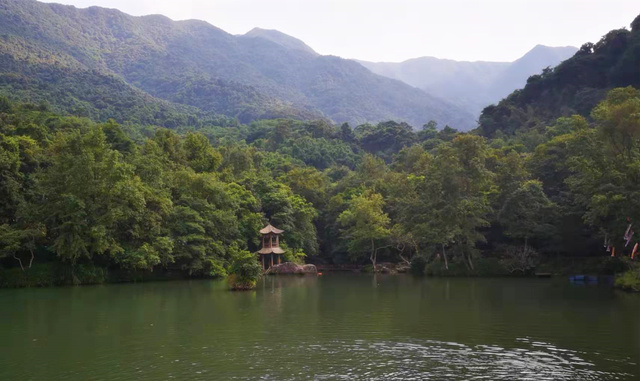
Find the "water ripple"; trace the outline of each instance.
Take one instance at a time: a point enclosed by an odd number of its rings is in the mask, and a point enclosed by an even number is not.
[[[522,337],[515,342],[521,347],[511,348],[504,348],[492,345],[481,345],[469,346],[457,343],[434,341],[418,341],[400,342],[378,341],[371,342],[359,340],[353,342],[335,341],[323,345],[303,344],[294,347],[277,349],[295,353],[301,364],[316,359],[324,359],[322,364],[314,362],[312,366],[303,365],[298,369],[292,369],[285,363],[276,368],[260,360],[264,356],[256,355],[254,359],[256,369],[264,369],[265,373],[258,378],[262,380],[433,380],[437,379],[458,380],[567,380],[577,381],[632,379],[633,375],[620,372],[608,372],[596,369],[595,364],[584,359],[581,353],[567,349],[559,348],[547,343],[534,342]],[[237,380],[256,379],[253,377],[233,377]],[[265,353],[266,347],[256,353]],[[628,358],[621,361],[632,364]],[[314,374],[319,368],[325,370]]]

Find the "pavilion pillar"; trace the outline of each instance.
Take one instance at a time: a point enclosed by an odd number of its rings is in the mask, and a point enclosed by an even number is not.
[[[281,262],[281,255],[278,255],[277,259],[277,263],[280,264]]]
[[[265,268],[264,255],[260,255],[262,260],[262,269],[265,270]]]
[[[273,253],[270,255],[271,259],[271,266],[272,268],[274,264],[273,259]]]

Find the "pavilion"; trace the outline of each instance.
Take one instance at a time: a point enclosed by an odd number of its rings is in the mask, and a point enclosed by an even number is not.
[[[285,231],[276,228],[269,223],[266,227],[260,230],[260,234],[262,235],[262,247],[258,252],[263,270],[265,270],[274,265],[274,263],[280,264],[284,251],[279,246],[279,235]]]

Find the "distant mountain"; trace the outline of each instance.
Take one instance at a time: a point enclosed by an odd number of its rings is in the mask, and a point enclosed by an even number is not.
[[[521,58],[513,62],[486,62],[482,61],[472,62],[458,61],[428,57],[417,58],[398,63],[357,61],[375,73],[399,80],[430,93],[435,94],[465,109],[474,115],[478,115],[483,108],[491,104],[496,103],[514,90],[525,85],[528,77],[535,74],[539,74],[544,68],[555,66],[576,52],[578,48],[572,47],[550,47],[538,45]]]
[[[576,53],[578,48],[569,46],[567,47],[550,47],[541,45],[537,45],[522,57],[512,63],[497,77],[495,82],[492,84],[494,99],[491,103],[495,103],[508,95],[516,89],[521,88],[526,84],[528,78],[533,75],[540,74],[542,70],[548,67],[553,68]],[[483,105],[487,107],[490,103]]]
[[[462,109],[402,82],[374,74],[356,62],[335,57],[319,55],[300,41],[276,31],[256,29],[242,36],[234,36],[203,21],[174,21],[159,15],[133,17],[116,10],[93,7],[85,9],[26,0],[0,0],[0,92],[26,100],[44,98],[60,111],[75,112],[78,108],[93,117],[126,120],[130,111],[144,114],[143,119],[162,120],[162,108],[168,109],[168,114],[186,106],[191,111],[219,113],[246,122],[261,118],[290,117],[302,119],[329,118],[338,123],[347,122],[354,124],[394,119],[419,126],[433,119],[463,130],[475,127],[475,117]]]
[[[480,116],[478,133],[492,138],[497,133],[509,135],[521,130],[539,128],[542,132],[546,126],[554,123],[557,118],[574,114],[579,114],[588,117],[591,110],[605,97],[609,89],[630,86],[640,88],[640,15],[631,24],[631,30],[623,29],[613,30],[608,33],[597,43],[586,43],[571,57],[552,69],[544,70],[542,74],[534,75],[529,78],[524,88],[515,91],[497,104],[485,108]]]
[[[278,44],[288,49],[295,49],[303,51],[317,56],[318,54],[310,47],[302,41],[298,39],[288,35],[276,30],[271,30],[259,28],[256,27],[250,31],[245,34],[244,33],[244,37],[256,37],[265,39]]]

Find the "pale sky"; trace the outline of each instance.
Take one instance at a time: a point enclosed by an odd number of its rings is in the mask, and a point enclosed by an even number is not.
[[[83,8],[94,5],[118,9],[131,15],[163,14],[175,20],[194,19],[204,20],[232,34],[243,34],[255,27],[277,30],[301,39],[319,53],[372,61],[398,61],[423,56],[463,60],[511,61],[517,59],[537,44],[553,46],[579,46],[586,42],[597,42],[608,30],[627,27],[640,12],[640,1],[636,0],[364,0],[67,0],[51,1]]]

